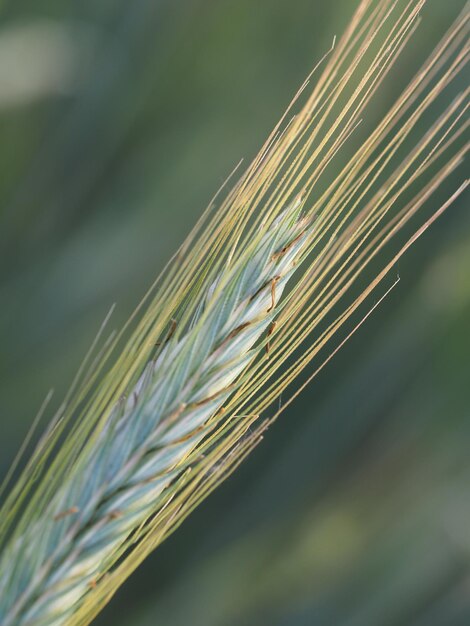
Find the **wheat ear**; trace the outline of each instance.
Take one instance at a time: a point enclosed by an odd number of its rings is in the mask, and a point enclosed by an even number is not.
[[[133,391],[113,408],[105,428],[101,431],[83,460],[80,469],[73,474],[50,504],[48,517],[42,518],[3,556],[0,609],[1,622],[4,626],[21,625],[49,626],[64,623],[71,608],[89,589],[102,572],[102,567],[110,553],[151,513],[160,494],[186,466],[189,453],[214,426],[216,414],[236,386],[241,373],[256,355],[279,307],[278,301],[305,247],[309,232],[306,220],[299,217],[302,201],[301,196],[276,219],[244,264],[235,265],[221,286],[216,282],[205,296],[199,312],[190,329],[180,338],[169,336],[156,359],[149,363]],[[14,570],[5,563],[12,559],[18,564]]]
[[[300,374],[324,348],[411,245],[467,187],[467,181],[394,253],[358,295],[352,293],[356,282],[377,255],[417,213],[448,175],[460,166],[469,145],[459,146],[467,127],[468,91],[457,95],[422,136],[418,124],[470,60],[468,41],[468,12],[458,19],[395,103],[331,181],[323,176],[332,160],[358,125],[362,112],[415,29],[423,0],[362,0],[355,15],[302,109],[290,122],[284,117],[251,165],[217,211],[208,210],[150,290],[137,313],[138,323],[123,347],[124,332],[109,344],[97,364],[81,370],[58,415],[10,492],[0,516],[0,622],[2,626],[87,625],[141,561],[167,537],[193,509],[257,443],[266,421],[246,432]],[[294,287],[280,299],[287,280],[304,256],[308,257],[292,282]],[[313,203],[302,209],[302,189],[311,194]],[[283,409],[296,395],[305,383],[284,398]],[[314,228],[300,213],[317,217]],[[264,418],[271,422],[282,409]],[[418,128],[417,142],[410,134]]]

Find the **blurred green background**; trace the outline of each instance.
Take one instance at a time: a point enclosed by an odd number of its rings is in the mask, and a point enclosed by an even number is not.
[[[237,161],[252,157],[313,65],[343,30],[357,3],[350,0],[83,0],[4,0],[0,5],[0,471],[4,476],[47,390],[54,386],[56,407],[112,302],[118,302],[113,324],[119,327]],[[348,344],[273,427],[258,450],[231,479],[212,495],[122,588],[97,621],[97,625],[318,626],[454,626],[470,624],[469,527],[470,349],[470,217],[462,197],[399,264],[400,284]],[[379,115],[464,6],[464,0],[429,0],[420,30],[374,102],[374,115]],[[458,186],[454,176],[438,196],[443,198]]]

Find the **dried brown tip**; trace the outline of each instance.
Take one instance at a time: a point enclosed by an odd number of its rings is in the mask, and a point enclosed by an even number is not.
[[[233,383],[221,389],[215,393],[201,400],[194,402],[193,402],[189,405],[192,407],[197,407],[202,406],[207,403],[210,402],[218,397],[224,393],[228,392],[235,387],[236,383]]]
[[[269,353],[270,349],[270,341],[269,339],[272,334],[277,326],[277,322],[273,321],[270,325],[267,331],[267,334],[268,340],[266,344],[266,354],[268,358]]]
[[[173,413],[172,413],[168,416],[167,421],[169,424],[176,420],[181,414],[185,409],[187,405],[186,403],[181,403]]]
[[[203,424],[194,429],[185,435],[176,440],[172,442],[172,445],[178,445],[185,442],[189,440],[196,435],[201,432],[206,428],[206,424]]]
[[[166,341],[167,342],[172,338],[175,332],[177,327],[177,323],[176,319],[172,318],[170,322],[170,329],[167,336]]]
[[[62,519],[71,515],[79,512],[79,508],[75,506],[73,506],[68,509],[64,511],[58,513],[53,517],[54,521],[58,521]]]
[[[253,322],[245,322],[240,325],[232,330],[225,338],[220,344],[218,347],[220,348],[222,346],[227,342],[235,337],[243,330],[251,324]]]
[[[275,276],[271,281],[271,305],[267,310],[267,312],[269,312],[275,307],[276,301],[276,283],[280,280],[281,276]]]
[[[170,327],[167,335],[164,341],[157,341],[154,345],[154,347],[159,347],[169,342],[172,337],[174,334],[177,327],[177,320],[173,318],[171,318],[170,323]]]
[[[304,229],[292,240],[282,248],[278,251],[272,254],[271,259],[273,261],[274,261],[281,257],[294,246],[305,233],[307,229]]]

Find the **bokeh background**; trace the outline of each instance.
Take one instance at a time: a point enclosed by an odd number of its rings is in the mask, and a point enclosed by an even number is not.
[[[344,27],[357,4],[352,0],[129,0],[4,0],[0,7],[0,474],[4,476],[47,390],[54,386],[57,405],[112,302],[119,303],[112,324],[120,326],[237,161],[252,157],[310,69]],[[229,626],[396,626],[463,626],[470,623],[469,529],[470,357],[470,217],[463,196],[399,264],[400,285],[268,433],[262,446],[128,581],[95,623],[102,625]],[[420,30],[374,101],[374,116],[379,114],[466,3],[462,0],[429,0]],[[435,203],[458,186],[455,177],[448,182]]]

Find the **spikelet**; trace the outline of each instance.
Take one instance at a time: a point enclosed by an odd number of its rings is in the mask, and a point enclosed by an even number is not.
[[[287,112],[256,158],[215,213],[211,205],[145,298],[135,315],[138,323],[126,343],[127,328],[106,346],[95,364],[83,366],[59,414],[6,501],[0,525],[0,624],[15,626],[89,623],[134,569],[260,441],[264,430],[280,411],[263,420],[257,419],[326,346],[330,359],[347,337],[334,349],[328,348],[332,338],[391,269],[400,257],[466,187],[466,182],[381,264],[382,268],[357,295],[352,288],[371,262],[419,211],[446,177],[459,166],[468,147],[461,139],[468,128],[468,91],[458,95],[436,116],[433,106],[468,63],[468,12],[463,13],[383,119],[371,130],[354,154],[328,179],[329,168],[360,122],[362,113],[416,27],[424,0],[363,0],[343,38],[323,61],[327,65],[300,111],[289,120]],[[434,122],[422,132],[423,120],[432,115]],[[294,99],[294,107],[305,94],[306,83]],[[290,393],[284,408],[302,388]]]

